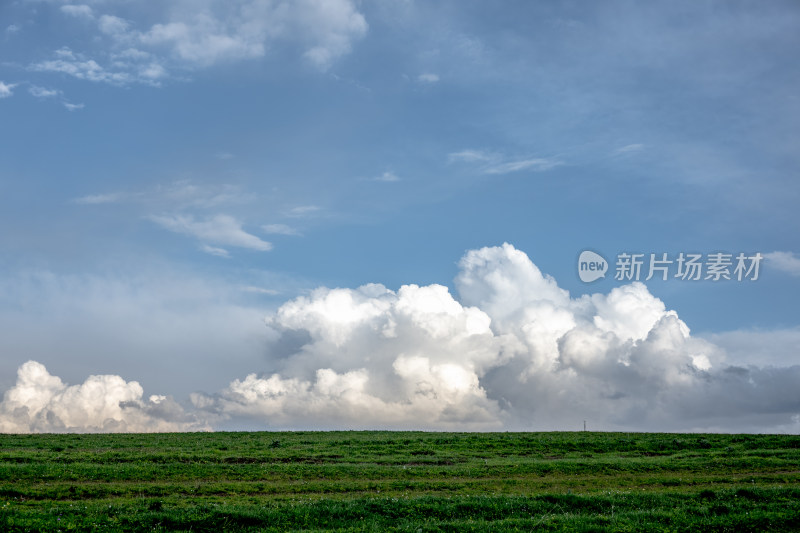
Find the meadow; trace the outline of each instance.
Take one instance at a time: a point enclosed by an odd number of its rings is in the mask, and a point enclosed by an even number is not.
[[[254,432],[229,433],[0,435],[0,530],[6,532],[39,531],[357,531],[800,531],[800,435],[759,435],[603,433]]]

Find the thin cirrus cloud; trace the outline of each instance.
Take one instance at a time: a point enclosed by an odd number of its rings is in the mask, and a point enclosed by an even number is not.
[[[243,192],[239,187],[229,184],[198,184],[186,179],[160,185],[136,192],[113,192],[87,195],[73,199],[73,203],[86,205],[125,202],[138,202],[151,207],[167,206],[171,209],[205,209],[216,208],[226,205],[237,205],[250,202],[255,198],[254,194]]]
[[[218,247],[211,246],[203,243],[200,247],[200,251],[215,256],[225,258],[230,258],[230,253],[225,249]]]
[[[644,145],[640,143],[636,143],[634,144],[630,144],[626,145],[614,150],[613,154],[616,155],[630,154],[642,151],[644,149]]]
[[[313,215],[321,211],[321,207],[314,205],[303,205],[294,207],[288,210],[287,215],[291,217],[295,217],[299,218]]]
[[[384,182],[397,182],[401,180],[395,173],[390,171],[387,171],[372,179],[373,181]]]
[[[113,203],[119,202],[128,197],[128,195],[124,193],[108,193],[106,194],[100,194],[88,195],[73,199],[72,202],[76,204],[89,205],[95,205]]]
[[[440,81],[440,77],[434,73],[425,73],[418,75],[417,80],[422,83],[426,83],[431,84]]]
[[[539,172],[549,170],[564,163],[554,159],[540,158],[530,158],[532,159],[514,160],[490,166],[484,170],[488,174],[506,174],[526,170]]]
[[[533,158],[513,159],[498,153],[479,150],[466,149],[448,154],[447,159],[449,163],[459,163],[477,165],[482,173],[499,175],[523,171],[543,172],[564,164],[557,158]]]
[[[221,255],[221,250],[209,246],[213,244],[237,247],[257,251],[268,251],[272,249],[272,244],[261,239],[243,230],[242,224],[231,216],[221,214],[202,220],[196,220],[192,215],[149,215],[148,219],[173,232],[194,237],[210,248],[203,250],[210,254],[217,250],[216,255]]]
[[[268,224],[261,227],[263,231],[269,234],[273,234],[291,236],[302,236],[301,232],[294,228],[285,224]]]

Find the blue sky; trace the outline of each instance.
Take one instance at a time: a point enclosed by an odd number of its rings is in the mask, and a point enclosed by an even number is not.
[[[530,346],[514,365],[495,353],[494,362],[430,362],[427,382],[448,386],[446,364],[475,373],[475,395],[492,403],[481,416],[509,428],[525,427],[497,394],[500,371],[518,367],[547,384],[547,372],[568,367],[566,328],[552,326],[554,351],[545,371],[536,361],[545,351],[524,335],[547,321],[527,304],[518,324],[503,331],[504,313],[453,280],[472,276],[462,256],[478,249],[498,267],[484,275],[525,284],[503,267],[520,252],[571,296],[556,307],[642,349],[655,324],[625,338],[626,326],[610,327],[602,303],[587,312],[580,296],[621,294],[630,282],[613,279],[618,253],[763,254],[758,281],[643,281],[647,306],[674,310],[719,368],[792,369],[800,348],[799,152],[800,138],[800,9],[795,2],[557,2],[271,1],[15,0],[0,5],[0,271],[0,390],[20,390],[22,364],[35,360],[68,384],[81,384],[89,375],[120,376],[154,394],[169,396],[195,426],[247,428],[320,426],[320,411],[229,406],[233,385],[248,375],[322,384],[310,371],[332,369],[350,391],[363,369],[368,392],[383,369],[400,380],[407,346],[387,348],[383,367],[370,368],[365,346],[315,336],[315,325],[291,326],[287,308],[322,305],[321,288],[354,290],[365,284],[381,284],[402,302],[401,285],[444,286],[455,303],[487,312],[493,336],[516,335]],[[716,414],[681,429],[792,430],[800,425],[800,397],[777,397],[766,426],[741,421],[762,412]],[[590,248],[611,262],[609,276],[588,285],[578,279],[577,256]],[[603,420],[604,427],[645,428],[648,424],[633,416]],[[388,408],[372,425],[414,426]],[[559,424],[530,407],[543,429]],[[399,392],[380,401],[417,404]],[[453,427],[474,427],[467,409]],[[282,349],[298,330],[311,338]],[[333,425],[346,427],[360,416],[354,411]],[[639,393],[620,382],[619,389],[632,399]],[[354,353],[346,365],[332,354]],[[426,427],[452,427],[442,418]],[[580,403],[568,415],[582,420]]]

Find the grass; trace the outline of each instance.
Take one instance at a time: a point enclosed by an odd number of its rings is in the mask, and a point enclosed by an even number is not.
[[[284,531],[288,530],[397,531],[800,531],[800,436],[744,435],[584,433],[267,432],[128,435],[0,435],[0,531]]]

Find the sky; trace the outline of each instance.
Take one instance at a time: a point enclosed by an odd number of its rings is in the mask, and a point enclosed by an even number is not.
[[[800,55],[800,5],[794,1],[583,2],[358,0],[6,0],[0,8],[0,433],[308,429],[579,430],[671,431],[800,433]]]

